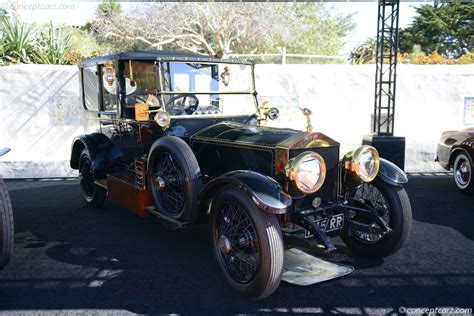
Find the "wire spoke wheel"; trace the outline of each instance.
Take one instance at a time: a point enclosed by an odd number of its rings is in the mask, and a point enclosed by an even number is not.
[[[197,219],[199,211],[198,198],[201,191],[202,182],[202,178],[198,162],[193,152],[187,143],[178,137],[172,136],[163,136],[154,142],[150,150],[147,161],[148,170],[147,175],[147,184],[150,189],[154,204],[158,212],[167,217],[180,221],[191,223]]]
[[[385,222],[390,227],[391,231],[384,235],[359,231],[350,225],[346,226],[341,233],[341,238],[351,251],[357,254],[368,257],[376,258],[380,258],[388,256],[398,251],[405,242],[410,233],[412,224],[412,214],[410,202],[408,196],[404,187],[392,185],[377,177],[374,181],[362,185],[356,190],[352,196],[355,199],[360,201],[366,205],[365,209],[368,210]],[[354,212],[352,216],[351,220],[364,224],[381,228],[371,215],[364,212]]]
[[[170,152],[163,152],[156,158],[153,170],[153,188],[157,193],[160,202],[164,208],[168,210],[168,212],[176,214],[180,213],[184,206],[186,194],[185,182],[185,178],[181,169],[175,157]]]
[[[354,196],[355,199],[363,200],[367,204],[372,207],[376,215],[380,217],[390,226],[390,213],[391,211],[390,206],[387,200],[382,193],[377,187],[370,183],[366,183],[359,187],[355,193]],[[379,234],[375,234],[357,231],[358,230],[352,230],[352,235],[361,241],[369,243],[374,243],[379,241],[383,236]],[[374,224],[378,226],[378,224],[365,217],[362,215],[356,215],[355,219],[363,223],[368,224]]]
[[[280,283],[283,266],[283,241],[278,220],[274,214],[267,213],[258,208],[249,195],[238,188],[229,185],[223,187],[216,193],[211,206],[209,217],[209,230],[212,252],[221,273],[227,284],[234,290],[248,298],[258,300],[267,297],[275,291]]]
[[[215,233],[215,240],[218,244],[220,260],[231,277],[239,283],[245,284],[251,281],[256,275],[259,259],[258,241],[255,230],[250,218],[241,207],[233,203],[229,203],[224,205],[218,215]]]

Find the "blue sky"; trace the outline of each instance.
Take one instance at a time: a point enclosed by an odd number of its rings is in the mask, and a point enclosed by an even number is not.
[[[55,24],[60,24],[81,25],[92,19],[95,9],[100,2],[96,1],[81,2],[77,1],[56,1],[52,0],[48,1],[30,0],[0,0],[0,6],[7,7],[12,3],[17,5],[18,11],[23,21],[36,22],[42,23],[51,21]],[[333,7],[338,11],[342,13],[355,13],[353,19],[357,26],[348,37],[344,39],[345,43],[344,49],[340,53],[343,55],[347,55],[353,47],[362,42],[368,37],[372,37],[376,35],[377,20],[377,1],[367,2],[359,2],[328,2],[327,5]],[[415,14],[414,8],[426,2],[401,2],[400,7],[400,27],[405,27],[410,24]],[[122,2],[122,6],[124,10],[131,10],[136,3],[126,2]]]

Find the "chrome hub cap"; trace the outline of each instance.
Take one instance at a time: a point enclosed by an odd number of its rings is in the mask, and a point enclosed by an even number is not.
[[[161,177],[158,176],[155,181],[157,188],[161,191],[165,189],[166,188],[166,184],[165,180]]]
[[[221,235],[219,239],[218,246],[222,254],[228,254],[232,249],[231,243],[227,237],[223,235]]]
[[[460,185],[461,184],[463,186],[467,185],[469,183],[470,179],[470,172],[468,164],[466,161],[461,161],[463,162],[459,163],[455,173],[456,175],[456,179]]]

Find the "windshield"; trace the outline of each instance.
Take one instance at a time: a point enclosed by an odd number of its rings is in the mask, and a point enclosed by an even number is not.
[[[174,62],[165,62],[161,64],[160,72],[161,82],[161,92],[163,99],[168,111],[173,115],[214,115],[218,114],[229,115],[243,115],[254,114],[256,111],[256,102],[253,93],[253,77],[251,65],[233,64],[218,64],[196,63]]]

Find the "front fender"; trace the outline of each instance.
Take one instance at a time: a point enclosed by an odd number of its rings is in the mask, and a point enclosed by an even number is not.
[[[72,146],[71,151],[70,166],[74,169],[78,169],[79,165],[79,157],[83,149],[87,148],[91,157],[92,161],[92,166],[95,171],[101,164],[105,162],[114,160],[123,156],[122,152],[114,146],[112,142],[105,135],[98,133],[93,133],[91,134],[87,134],[81,135],[75,138]]]
[[[404,171],[397,166],[393,163],[385,159],[380,158],[380,165],[379,172],[376,178],[378,178],[391,185],[401,187],[408,183],[408,178]]]
[[[229,172],[208,182],[202,191],[200,201],[210,201],[215,193],[222,187],[226,185],[234,185],[248,194],[259,208],[266,212],[274,214],[283,214],[287,213],[287,209],[292,203],[291,197],[283,191],[278,182],[262,174],[253,171],[245,170],[238,170]]]

